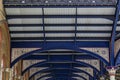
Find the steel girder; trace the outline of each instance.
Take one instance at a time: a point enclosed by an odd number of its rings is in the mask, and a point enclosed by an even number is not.
[[[90,74],[82,70],[74,68],[60,68],[62,69],[58,68],[50,68],[42,70],[41,70],[35,73],[28,78],[30,79],[34,76],[39,73],[39,74],[46,71],[52,70],[56,69],[54,70],[70,70],[78,72],[81,72],[86,74],[90,76],[88,77],[92,77],[90,78],[94,79]]]
[[[72,63],[72,64],[78,64],[78,65],[81,65],[92,68],[95,72],[100,74],[100,71],[98,71],[98,69],[96,69],[94,66],[92,66],[89,64],[80,61],[73,61],[69,63],[68,64],[71,64]],[[27,70],[30,70],[30,68],[35,67],[35,66],[41,66],[45,64],[49,64],[50,61],[44,61],[39,63],[34,64],[26,68],[22,73],[22,76]],[[63,64],[58,62],[56,62],[54,64]],[[51,65],[52,63],[50,63]],[[64,61],[63,61],[64,62]],[[63,63],[64,64],[64,63]],[[66,64],[67,64],[67,63]]]
[[[64,74],[58,74],[60,75],[64,75],[67,77],[72,77],[70,78],[75,77],[79,77],[83,79],[84,80],[86,80],[84,77],[76,74],[70,74],[72,75]],[[42,76],[37,79],[38,80],[40,80],[42,78],[52,76],[58,77],[53,74],[48,74],[43,76]],[[66,75],[67,75],[68,76],[66,76]]]
[[[114,46],[116,35],[116,31],[117,23],[119,18],[120,4],[120,0],[117,0],[116,9],[115,13],[115,17],[113,21],[112,33],[111,34],[110,45],[109,49],[110,53],[110,65],[112,66],[116,65],[113,63],[115,63],[114,56]]]
[[[55,50],[55,49],[67,49],[67,50],[72,50],[77,52],[80,52],[80,53],[82,52],[93,56],[99,59],[104,63],[107,65],[110,63],[104,59],[104,58],[99,55],[93,52],[90,51],[84,50],[83,49],[80,49],[80,47],[78,47],[78,44],[77,47],[74,45],[74,43],[68,43],[68,44],[64,43],[64,44],[61,44],[61,43],[55,43],[53,44],[53,43],[46,43],[45,45],[43,44],[43,47],[41,47],[41,49],[36,50],[26,53],[23,55],[17,58],[16,60],[13,61],[11,64],[11,68],[17,61],[19,61],[20,59],[22,59],[30,55],[34,54],[34,53],[41,53],[41,52],[49,51],[49,50]],[[51,46],[51,45],[53,45]],[[45,46],[45,47],[44,47]]]

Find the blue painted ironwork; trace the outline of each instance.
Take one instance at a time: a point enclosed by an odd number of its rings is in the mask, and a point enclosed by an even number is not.
[[[114,24],[79,24],[78,22],[77,26],[81,26],[88,27],[88,26],[93,27],[97,27],[95,26],[102,27],[110,27]],[[22,26],[27,27],[40,26],[42,26],[44,24],[13,24],[9,24],[9,27],[14,27],[12,26],[17,27],[24,27]],[[45,23],[44,25],[47,26],[45,27],[53,26],[51,27],[61,26],[59,27],[64,26],[74,26],[76,25],[71,23],[69,24],[65,24],[67,23],[61,24],[49,24]],[[117,26],[120,26],[120,24],[117,24]]]
[[[66,64],[72,64],[70,63],[75,64],[81,65],[92,68],[94,71],[100,73],[100,71],[99,71],[93,66],[89,64],[79,61],[74,61],[70,62],[70,60],[69,63],[65,63]],[[52,64],[54,62],[51,63],[47,61],[42,61],[44,62],[37,63],[32,65],[28,67],[23,71],[22,72],[22,76],[27,70],[31,70],[29,69],[36,66],[41,66],[45,64]],[[55,61],[54,64],[62,64],[63,63],[64,64],[64,62],[68,62],[68,61],[64,61],[59,63],[58,61]],[[73,64],[72,67],[73,69]],[[46,67],[47,67],[47,66],[46,65]],[[67,67],[67,66],[66,65],[66,67]]]
[[[64,61],[62,60],[69,61],[74,61],[71,59],[72,55],[70,54],[71,55],[67,54],[69,55],[59,54],[60,53],[71,53],[72,51],[62,51],[64,52],[60,51],[62,52],[56,51],[52,51],[49,53],[58,53],[58,55],[51,55],[49,56],[53,58],[49,60],[52,61],[62,61],[60,60]],[[42,56],[38,54],[34,55],[31,55],[27,57],[23,58],[23,60],[40,60],[43,59],[41,60],[46,59],[49,57],[47,56],[49,55],[43,54],[48,52],[44,52],[42,55]],[[74,54],[74,59],[81,59],[92,60],[90,59],[98,60],[98,59],[90,55],[84,54],[80,55],[78,54]],[[75,52],[73,50],[73,53],[77,53]],[[57,60],[57,58],[58,58],[58,59]]]
[[[60,77],[59,78],[57,77],[52,77],[45,80],[78,80],[74,78],[72,78]],[[91,80],[92,80],[92,79],[91,78]]]
[[[92,55],[93,56],[99,59],[104,62],[104,63],[108,65],[108,60],[107,62],[104,58],[93,52],[81,49],[78,47],[74,47],[74,43],[71,43],[67,45],[64,45],[59,43],[51,44],[52,43],[48,44],[46,42],[46,47],[44,50],[43,47],[41,47],[42,49],[35,50],[24,54],[16,59],[11,63],[11,67],[18,61],[21,59],[22,59],[28,56],[33,54],[34,53],[39,53],[44,52],[50,50],[59,49],[63,49],[72,50],[78,52],[80,52],[81,54],[81,52]],[[51,45],[52,45],[52,46],[51,47]]]
[[[81,72],[86,74],[90,77],[93,78],[90,74],[82,70],[73,68],[72,69],[70,68],[60,68],[62,69],[58,68],[49,68],[51,69],[47,69],[41,70],[35,73],[28,78],[30,79],[34,76],[39,73],[39,74],[45,71],[57,69],[58,71],[58,69],[62,70],[66,69],[64,70],[73,70],[71,71]]]
[[[15,34],[21,34],[22,33],[27,34],[25,33],[30,34],[43,33],[43,32],[44,31],[10,31],[10,33]],[[76,31],[76,33],[110,33],[112,31],[85,31],[87,32],[83,31]],[[53,30],[55,31],[45,31],[45,33],[74,33],[74,31],[66,31],[68,30],[64,31],[57,31]],[[119,30],[118,32],[120,32]]]
[[[110,46],[110,66],[114,66],[115,65],[114,62],[115,62],[114,57],[114,46],[116,34],[116,30],[117,24],[119,18],[120,4],[120,0],[117,0],[116,8],[115,17],[113,23],[112,31],[111,35]]]
[[[87,53],[93,56],[94,56],[99,59],[103,62],[108,65],[108,62],[100,56],[92,52],[80,49],[78,49],[82,46],[90,47],[92,46],[99,47],[97,46],[104,47],[108,47],[108,42],[99,42],[99,46],[98,44],[93,42],[92,44],[91,42],[89,43],[93,45],[88,45],[89,42],[83,42],[85,43],[79,42],[77,42],[77,39],[86,40],[84,39],[93,40],[108,40],[109,38],[110,37],[105,38],[101,37],[102,38],[97,37],[99,38],[93,37],[95,38],[78,38],[76,35],[78,32],[81,33],[85,33],[84,31],[82,32],[77,31],[77,26],[80,25],[92,26],[93,25],[101,26],[101,23],[100,25],[96,24],[77,24],[77,18],[97,18],[99,17],[108,19],[113,20],[113,17],[110,15],[106,16],[94,15],[95,16],[87,15],[83,16],[77,15],[77,8],[75,7],[83,7],[81,8],[88,7],[96,7],[94,8],[101,7],[115,7],[115,2],[107,2],[102,5],[101,4],[98,0],[96,0],[88,2],[76,2],[80,0],[66,0],[61,3],[60,0],[51,0],[47,1],[48,0],[43,0],[39,2],[36,2],[32,0],[31,1],[27,0],[18,1],[14,2],[8,0],[3,3],[5,3],[5,7],[12,8],[27,8],[25,7],[32,8],[42,8],[43,15],[28,15],[30,16],[22,15],[15,15],[17,16],[12,15],[8,15],[8,19],[15,18],[20,18],[18,17],[24,18],[26,16],[28,18],[42,18],[43,22],[43,24],[32,24],[35,25],[41,25],[43,26],[43,30],[44,36],[42,38],[38,39],[37,37],[33,38],[30,37],[26,38],[20,37],[22,38],[12,38],[12,40],[40,40],[44,39],[45,40],[42,42],[34,42],[30,43],[30,42],[18,43],[12,42],[12,46],[16,48],[17,47],[23,47],[23,48],[27,47],[32,47],[43,48],[40,50],[41,49],[27,53],[26,54],[19,57],[14,61],[12,62],[11,67],[18,61],[21,59],[25,59],[25,57],[29,57],[28,56],[33,54],[34,53],[40,53],[48,50],[55,49],[64,49],[75,50],[75,51]],[[60,18],[75,18],[75,24],[72,24],[73,25],[75,26],[75,33],[75,37],[69,37],[68,39],[74,39],[76,47],[70,47],[68,46],[73,46],[75,45],[71,42],[61,42],[57,44],[56,43],[58,42],[54,42],[52,43],[46,42],[46,39],[51,40],[55,40],[58,38],[50,38],[45,36],[45,33],[47,33],[45,30],[45,26],[47,25],[48,26],[53,25],[53,26],[57,25],[59,26],[63,25],[66,26],[70,25],[71,27],[71,24],[49,24],[45,24],[44,22],[44,18],[57,18],[55,17]],[[65,8],[76,8],[76,15],[55,15],[57,16],[51,15],[44,15],[44,8],[42,7],[47,7],[47,8],[51,7],[56,8],[64,7]],[[119,16],[118,13],[119,9],[117,7],[116,14],[113,29],[111,39],[110,47],[111,61],[111,65],[114,65],[114,49],[113,49],[115,37],[115,29],[117,25],[117,21]],[[35,32],[16,32],[15,31],[10,33],[18,33],[16,34],[23,33],[40,33],[39,31]],[[21,26],[25,25],[26,28],[28,25],[33,26],[29,24],[18,24],[16,25]],[[59,33],[72,33],[70,32],[62,32],[62,31]],[[11,26],[15,25],[17,24],[9,24],[11,28]],[[57,33],[59,32],[49,32],[48,33]],[[23,4],[21,5],[13,5],[15,4]],[[44,46],[48,46],[45,49],[44,48],[43,50]],[[71,67],[72,69],[73,65],[71,62]],[[67,39],[66,38],[62,37],[61,39]],[[29,5],[30,3],[36,5]],[[110,24],[104,24],[107,25],[112,25]],[[93,32],[96,33],[100,33],[98,32]],[[26,45],[22,45],[22,44],[26,43],[24,44]],[[54,2],[54,1],[58,1],[56,2]],[[82,6],[85,5],[87,6]],[[62,3],[62,7],[61,5]],[[19,43],[20,45],[18,45]],[[119,8],[119,5],[118,6]],[[43,43],[44,42],[44,45]],[[100,44],[101,43],[103,44]]]
[[[92,41],[90,40],[94,41],[95,40],[98,41],[96,40],[103,41],[107,41],[111,38],[109,37],[77,37],[77,39],[83,41],[88,40]],[[28,41],[33,40],[42,41],[43,39],[43,37],[37,38],[39,37],[31,37],[33,38],[29,37],[15,37],[10,39],[13,41],[16,40],[20,40],[24,41],[22,40],[26,41],[24,40]],[[74,40],[74,37],[46,37],[47,40],[52,40],[52,41],[56,40],[60,41],[63,40],[68,41],[66,40],[70,41],[68,40]]]
[[[70,75],[66,74],[62,73],[64,74],[59,74],[57,75],[62,75],[63,76],[64,75],[69,78],[72,77],[79,77],[83,79],[84,80],[86,80],[84,77],[76,74],[72,74]],[[54,76],[53,74],[48,74],[43,76],[42,76],[37,79],[38,80],[43,79],[41,78],[47,77]],[[56,77],[57,76],[55,76],[55,77]]]
[[[80,18],[102,18],[112,20],[114,19],[114,15],[44,15],[44,18],[77,18],[75,17]],[[24,18],[22,19],[27,18],[43,18],[43,15],[7,15],[7,18],[8,20],[13,19],[19,19]]]
[[[29,41],[27,42],[24,41],[20,42],[12,42],[11,45],[12,48],[39,48],[43,47],[43,42],[37,41]],[[76,44],[78,47],[89,47],[87,48],[92,47],[97,47],[104,48],[102,47],[107,48],[109,47],[109,42],[107,41],[77,41]],[[72,43],[74,42],[70,41],[66,42],[68,41],[63,41],[55,42],[57,41],[51,42],[47,41],[46,44],[50,45],[48,44],[53,45],[55,45],[57,43],[58,44],[59,43],[63,45],[64,46],[65,45],[72,46]],[[89,44],[89,45],[88,46],[88,44]]]

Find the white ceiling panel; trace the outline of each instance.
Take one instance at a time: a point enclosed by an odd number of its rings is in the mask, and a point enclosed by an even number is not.
[[[76,11],[75,10],[77,9],[73,8],[44,8],[44,12],[47,16],[49,14],[50,15],[54,15],[52,14],[59,15],[74,15]]]
[[[46,37],[74,37],[76,35],[73,33],[48,33],[50,34],[46,33]]]
[[[70,24],[75,23],[75,19],[73,18],[70,19],[66,18],[55,18],[49,19],[51,18],[45,18],[44,21],[45,19],[45,23],[54,24],[65,24],[72,23]]]
[[[11,37],[38,37],[39,40],[39,37],[43,37],[43,34],[26,34],[22,33],[24,34],[11,34]]]
[[[64,27],[60,26],[56,26],[54,27],[45,27],[45,30],[48,31],[54,31],[52,30],[61,31],[67,31],[65,30],[70,31],[75,30],[75,26],[70,26]]]
[[[42,19],[31,19],[33,18],[29,19],[26,18],[22,19],[9,19],[8,22],[10,24],[41,24],[42,23]]]
[[[115,8],[78,8],[78,14],[83,15],[114,15],[115,12]]]
[[[42,8],[5,8],[7,15],[41,15],[42,13]]]
[[[78,37],[110,37],[111,34],[109,33],[80,33],[82,34],[77,34]]]
[[[78,25],[77,30],[82,31],[111,31],[112,29],[113,28],[109,26],[107,27],[100,27],[102,26],[98,27],[98,26],[91,27],[87,26],[89,27],[83,26],[79,26]]]
[[[36,27],[32,26],[34,27],[9,27],[10,31],[42,31],[43,29],[43,27],[41,26]]]
[[[77,21],[78,23],[87,24],[112,24],[114,22],[112,21],[107,19],[99,18],[78,18]]]

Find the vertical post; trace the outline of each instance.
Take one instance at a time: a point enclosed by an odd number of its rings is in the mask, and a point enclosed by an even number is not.
[[[107,67],[108,74],[109,72],[110,80],[115,80],[116,69],[115,65],[114,52],[114,47],[116,46],[114,46],[116,35],[116,31],[117,23],[119,18],[120,4],[120,0],[117,0],[116,9],[114,18],[113,23],[112,31],[111,36],[110,45],[109,49],[110,53],[110,65],[111,66]]]
[[[111,36],[110,45],[109,49],[110,53],[110,66],[114,66],[115,65],[114,62],[115,64],[114,55],[114,46],[116,34],[116,30],[117,24],[119,17],[120,4],[120,0],[117,0],[116,8],[115,15],[113,23],[112,31]]]
[[[45,26],[44,22],[45,24],[44,19],[44,8],[42,8],[42,19],[43,31],[43,35],[44,45],[43,46],[45,47],[46,38],[45,35]]]
[[[75,47],[76,47],[77,34],[77,6],[76,6],[75,19],[75,39],[74,37]]]
[[[9,31],[6,19],[5,14],[4,8],[3,5],[3,0],[0,0],[0,80],[10,80],[11,78],[11,71],[12,71],[10,67],[10,38]]]

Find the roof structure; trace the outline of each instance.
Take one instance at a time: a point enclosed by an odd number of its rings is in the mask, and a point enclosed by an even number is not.
[[[100,77],[106,70],[106,66],[115,66],[115,61],[114,56],[116,59],[116,65],[119,65],[119,61],[116,57],[120,48],[119,43],[120,45],[120,27],[119,14],[120,2],[116,0],[5,0],[4,3],[5,10],[11,37],[11,67],[15,67],[16,63],[22,60],[22,76],[28,71],[30,72],[29,80],[35,79],[36,80],[94,80]],[[114,49],[114,44],[118,48]],[[114,50],[116,51],[115,56],[114,55]]]

